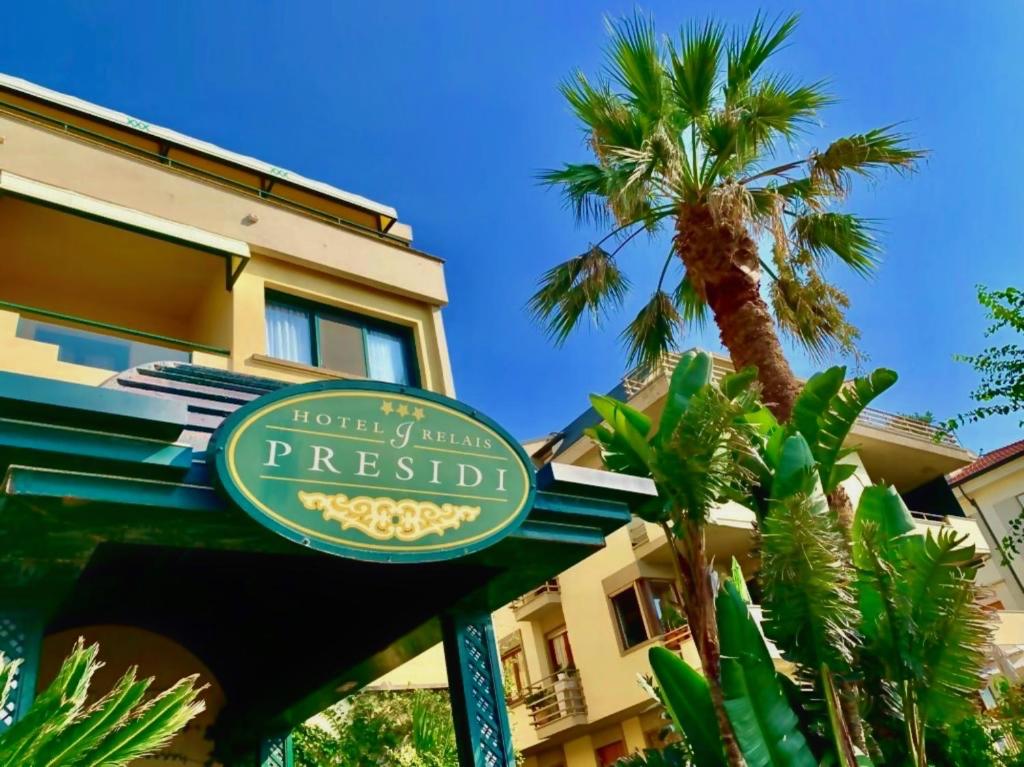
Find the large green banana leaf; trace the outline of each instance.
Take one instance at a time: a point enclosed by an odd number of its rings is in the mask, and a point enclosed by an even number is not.
[[[794,404],[792,424],[806,438],[817,461],[824,491],[829,493],[844,479],[848,478],[854,470],[851,465],[837,463],[850,452],[843,445],[857,419],[870,402],[896,382],[897,374],[892,370],[881,368],[874,371],[867,376],[854,379],[850,384],[844,386],[845,367],[834,367],[813,376],[805,385]]]
[[[797,716],[787,701],[766,645],[737,588],[727,581],[716,599],[721,652],[721,679],[727,713],[748,767],[817,767],[817,762],[800,730]]]
[[[673,722],[689,743],[699,767],[722,767],[726,764],[720,732],[707,682],[701,674],[689,666],[682,658],[663,647],[652,647],[649,652],[649,659],[662,699]]]

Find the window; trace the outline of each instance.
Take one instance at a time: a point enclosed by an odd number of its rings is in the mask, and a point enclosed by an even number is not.
[[[627,754],[624,742],[619,740],[596,749],[595,753],[599,767],[610,767],[615,764],[618,760],[624,758]]]
[[[549,659],[552,673],[576,667],[575,666],[566,626],[562,626],[551,632],[546,636]]]
[[[610,597],[622,650],[628,650],[649,640],[664,635],[686,625],[679,597],[672,581],[642,579]]]
[[[612,604],[614,609],[617,622],[620,640],[624,649],[628,649],[644,642],[649,638],[638,596],[635,587],[631,586],[623,591],[611,597]]]
[[[662,635],[684,624],[685,620],[682,612],[681,601],[676,592],[675,586],[671,581],[650,580],[642,582],[648,595],[653,627],[657,635]]]
[[[502,654],[501,658],[505,687],[506,698],[511,702],[522,700],[529,682],[522,648],[517,646]]]
[[[418,383],[411,334],[407,328],[277,294],[268,294],[266,304],[267,354],[274,358],[323,368],[341,373],[393,383],[412,385]]]

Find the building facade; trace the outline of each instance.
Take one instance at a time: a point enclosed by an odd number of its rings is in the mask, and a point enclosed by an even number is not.
[[[150,764],[289,766],[289,729],[441,641],[452,693],[460,760],[465,767],[506,767],[512,752],[490,612],[603,546],[605,536],[628,521],[631,492],[598,471],[566,478],[537,472],[525,452],[496,424],[456,400],[441,314],[447,298],[442,261],[413,247],[412,232],[392,208],[268,164],[15,78],[0,76],[0,523],[0,652],[23,661],[0,730],[22,716],[79,635],[100,643],[104,666],[97,689],[134,664],[161,688],[192,672],[206,683],[206,712]],[[282,472],[282,459],[310,452],[312,461]],[[489,497],[478,489],[491,462]]]

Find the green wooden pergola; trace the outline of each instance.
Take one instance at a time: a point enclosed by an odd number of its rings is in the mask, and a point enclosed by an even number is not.
[[[645,497],[649,489],[622,476],[568,466],[548,465],[538,473],[536,501],[522,525],[493,546],[463,558],[428,564],[379,564],[328,555],[299,546],[261,526],[214,489],[206,459],[206,446],[223,419],[239,407],[284,387],[280,382],[179,363],[153,363],[114,376],[101,388],[0,373],[0,466],[4,479],[0,510],[0,651],[24,660],[16,693],[0,716],[0,729],[11,724],[32,701],[42,639],[47,633],[99,624],[134,626],[168,637],[199,658],[218,679],[227,701],[214,727],[216,757],[225,764],[282,767],[291,762],[289,732],[296,724],[443,640],[461,761],[465,767],[505,767],[512,764],[510,735],[490,613],[604,546],[605,536],[629,521],[631,504]]]

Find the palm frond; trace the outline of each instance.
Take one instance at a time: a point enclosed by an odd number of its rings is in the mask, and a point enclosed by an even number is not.
[[[679,49],[669,42],[669,60],[671,67],[672,87],[676,104],[690,123],[707,114],[712,107],[719,74],[720,60],[725,34],[724,27],[709,19],[703,26],[692,24],[682,30]]]
[[[746,498],[754,477],[747,457],[753,455],[752,440],[753,428],[742,417],[751,407],[757,395],[751,389],[732,399],[715,386],[706,383],[692,394],[680,412],[674,428],[666,435],[659,434],[659,447],[655,454],[653,468],[654,477],[659,487],[687,517],[695,521],[706,521],[713,507],[727,500]]]
[[[889,170],[900,172],[910,172],[926,155],[926,151],[910,148],[910,136],[893,131],[894,126],[887,126],[861,134],[857,134],[835,140],[825,151],[813,154],[810,160],[811,178],[816,185],[829,190],[833,195],[843,197],[849,189],[852,174],[870,177],[880,171]]]
[[[966,539],[949,529],[941,529],[936,536],[915,537],[904,542],[903,551],[905,567],[901,568],[910,618],[916,634],[911,667],[919,669],[918,702],[924,721],[955,722],[974,711],[972,700],[982,686],[993,625],[990,617],[981,606],[974,579],[980,566],[974,547],[964,545]]]
[[[3,709],[7,702],[9,695],[14,688],[17,676],[17,672],[22,662],[22,659],[11,660],[6,658],[2,652],[0,652],[0,709]]]
[[[769,512],[763,522],[761,583],[764,595],[765,634],[776,643],[786,659],[797,665],[801,678],[810,681],[819,680],[822,665],[841,675],[850,670],[857,639],[858,614],[849,575],[851,571],[842,554],[845,549],[842,532],[820,489],[810,494],[802,493],[771,501]]]
[[[564,202],[577,221],[604,224],[609,221],[608,197],[612,189],[610,170],[599,165],[588,163],[586,164],[567,164],[561,168],[541,172],[538,177],[543,184],[560,187]]]
[[[829,212],[809,212],[796,218],[792,223],[791,232],[794,242],[820,259],[831,253],[864,277],[873,272],[877,265],[880,248],[873,235],[874,227],[872,222],[852,214]]]
[[[196,677],[186,678],[148,702],[142,700],[152,680],[137,681],[135,669],[128,670],[108,693],[87,705],[90,681],[101,666],[97,659],[98,645],[86,647],[81,637],[62,665],[54,680],[36,699],[25,715],[0,735],[0,764],[40,767],[121,767],[158,751],[193,718],[204,709],[204,703],[197,698],[203,688],[195,686]]]
[[[797,25],[798,17],[793,15],[770,22],[766,22],[765,17],[759,12],[745,37],[737,34],[729,45],[727,59],[727,76],[725,94],[727,103],[731,104],[746,88],[765,61],[783,45]]]
[[[594,245],[591,249],[552,268],[542,276],[539,288],[529,301],[528,307],[535,318],[546,325],[550,336],[559,344],[563,343],[586,314],[599,318],[603,312],[620,306],[628,291],[629,283],[610,253],[599,246]]]
[[[676,347],[676,338],[680,323],[680,314],[672,298],[664,291],[658,289],[621,334],[621,338],[626,346],[627,364],[632,366],[651,364]]]
[[[859,331],[845,319],[850,300],[842,290],[824,280],[813,264],[809,253],[804,252],[793,259],[802,267],[802,275],[787,258],[776,261],[777,270],[769,290],[769,296],[776,319],[781,330],[803,346],[816,358],[823,359],[833,353],[853,354]]]
[[[593,86],[583,73],[577,71],[559,86],[560,91],[582,124],[589,137],[591,145],[600,159],[606,146],[639,147],[644,140],[644,128],[625,100],[613,92],[607,84]]]
[[[739,99],[736,106],[741,115],[742,139],[748,145],[748,151],[757,152],[771,147],[775,138],[780,137],[791,140],[810,124],[821,109],[834,101],[824,90],[824,82],[798,86],[787,76],[774,76],[763,79],[750,88],[750,92]]]
[[[697,292],[686,274],[682,279],[673,292],[673,298],[679,310],[682,324],[685,328],[694,327],[699,330],[706,326],[709,316],[709,310],[706,302]]]
[[[665,92],[668,85],[653,22],[638,13],[631,18],[607,21],[611,42],[607,52],[607,72],[628,94],[629,102],[644,126],[649,128],[664,119]]]
[[[205,687],[197,687],[198,674],[185,678],[146,703],[133,714],[130,720],[121,727],[109,733],[98,746],[79,762],[80,767],[105,767],[109,765],[126,765],[137,759],[161,749],[192,719],[205,709],[205,703],[197,698]]]
[[[796,203],[811,211],[816,210],[820,204],[813,186],[809,178],[804,178],[778,183],[772,182],[763,187],[748,188],[754,205],[755,212],[760,219],[766,220],[776,215],[781,207],[780,203]]]

